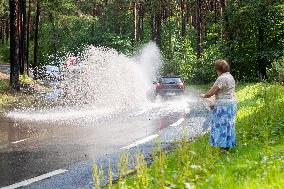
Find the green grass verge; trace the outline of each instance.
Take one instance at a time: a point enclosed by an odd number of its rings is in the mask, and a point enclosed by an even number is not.
[[[16,100],[23,97],[23,96],[27,96],[27,94],[23,95],[23,93],[9,90],[10,89],[9,85],[9,81],[7,80],[0,80],[0,109],[3,108],[8,108],[12,103],[16,102]],[[35,81],[31,78],[26,75],[21,75],[19,79],[21,84],[24,85],[28,85],[35,84]]]
[[[208,142],[208,134],[197,139],[193,143],[182,142],[178,148],[173,152],[169,154],[159,151],[154,159],[154,163],[148,168],[141,155],[137,156],[137,175],[125,179],[121,179],[118,184],[113,186],[110,184],[109,188],[210,188],[214,189],[235,188],[245,189],[272,188],[284,188],[284,91],[284,87],[277,84],[270,84],[260,83],[256,84],[240,84],[237,89],[237,94],[239,102],[236,123],[238,146],[227,153],[222,153],[217,149],[210,146]],[[204,90],[204,85],[198,88]]]
[[[8,81],[4,80],[0,80],[0,92],[5,92],[9,87],[9,85]]]
[[[15,99],[15,96],[9,93],[7,93],[8,88],[9,90],[9,85],[8,81],[4,80],[0,80],[0,108],[6,107],[7,106],[12,103]]]

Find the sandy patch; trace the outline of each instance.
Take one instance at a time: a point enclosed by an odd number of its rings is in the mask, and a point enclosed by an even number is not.
[[[4,73],[0,72],[0,80],[9,80],[9,75]]]

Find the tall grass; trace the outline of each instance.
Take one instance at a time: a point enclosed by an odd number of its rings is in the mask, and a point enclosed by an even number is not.
[[[7,93],[7,91],[9,88],[9,84],[7,80],[0,80],[0,108],[3,108],[7,106],[14,100],[15,100],[15,96]]]
[[[0,80],[0,109],[6,109],[18,104],[26,104],[27,106],[32,105],[31,99],[32,100],[33,98],[33,94],[31,93],[32,91],[28,93],[24,91],[17,91],[11,90],[10,86],[9,85],[9,80],[2,80],[4,79]],[[20,76],[19,80],[22,87],[25,88],[26,88],[31,85],[37,86],[41,86],[38,83],[28,76],[26,75],[20,75]],[[43,88],[42,85],[41,88]]]
[[[220,152],[219,149],[211,147],[208,142],[208,135],[203,136],[190,143],[186,139],[178,144],[176,150],[168,154],[160,150],[159,146],[152,165],[147,168],[143,155],[137,155],[136,160],[137,164],[136,166],[137,174],[122,181],[118,184],[109,188],[185,188],[233,188],[255,189],[262,188],[284,188],[284,91],[284,87],[276,84],[257,83],[259,84],[240,85],[237,90],[238,102],[238,110],[236,122],[237,136],[237,147],[231,150],[227,153]]]
[[[0,80],[0,92],[3,92],[8,89],[9,85],[8,81],[4,80]]]

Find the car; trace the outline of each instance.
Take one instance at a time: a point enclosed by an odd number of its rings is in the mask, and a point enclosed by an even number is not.
[[[178,96],[182,96],[184,95],[185,87],[184,83],[180,76],[172,75],[168,75],[170,76],[164,76],[158,79],[158,82],[154,83],[156,84],[156,96],[159,95],[162,97]]]
[[[59,67],[51,65],[45,65],[47,66],[43,66],[43,69],[46,71],[42,74],[44,74],[44,78],[48,80],[55,81],[61,80],[63,76],[63,74],[60,70]]]

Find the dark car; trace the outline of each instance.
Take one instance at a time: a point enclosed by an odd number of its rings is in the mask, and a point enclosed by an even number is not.
[[[184,93],[185,88],[184,83],[181,78],[180,76],[163,76],[165,77],[161,77],[156,84],[156,95],[159,95],[163,97],[176,96],[182,96]]]

